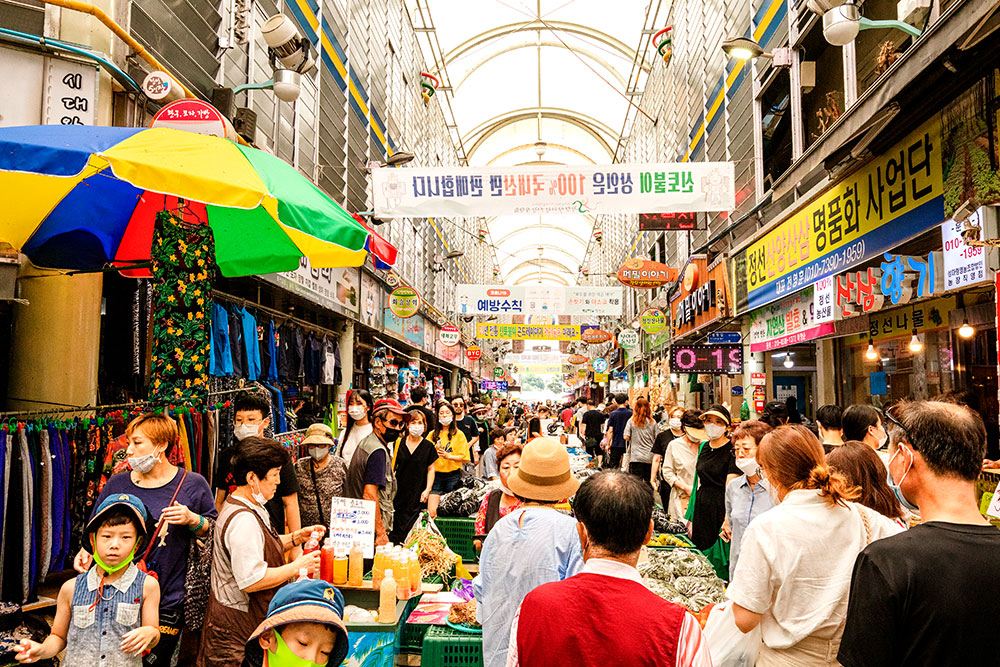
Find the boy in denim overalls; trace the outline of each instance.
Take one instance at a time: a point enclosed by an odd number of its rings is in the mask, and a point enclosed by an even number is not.
[[[158,612],[160,593],[156,579],[139,570],[132,560],[147,532],[145,527],[147,513],[141,500],[129,493],[108,497],[97,509],[88,523],[84,537],[84,547],[94,555],[94,565],[86,572],[64,583],[59,592],[57,609],[50,635],[41,643],[23,639],[16,658],[19,662],[30,663],[53,657],[65,647],[65,664],[93,667],[141,667],[143,652],[155,645],[159,638]]]

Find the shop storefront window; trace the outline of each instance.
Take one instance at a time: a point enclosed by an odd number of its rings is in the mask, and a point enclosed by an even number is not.
[[[874,345],[878,358],[874,360],[867,359],[868,343],[848,344],[851,339],[840,339],[840,367],[846,371],[842,377],[842,406],[857,403],[871,403],[877,406],[900,400],[926,400],[955,389],[955,365],[949,331],[945,328],[917,335],[923,346],[917,353],[910,350],[911,335],[875,340]]]

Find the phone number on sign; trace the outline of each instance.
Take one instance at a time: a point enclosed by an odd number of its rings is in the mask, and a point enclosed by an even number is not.
[[[864,260],[865,256],[865,242],[863,238],[853,243],[845,246],[815,262],[777,280],[775,292],[778,297],[805,287],[820,279],[837,273]]]

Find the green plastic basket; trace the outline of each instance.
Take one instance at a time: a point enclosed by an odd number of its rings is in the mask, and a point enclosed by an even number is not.
[[[424,637],[421,663],[421,667],[483,667],[484,663],[482,644],[482,637],[461,632],[446,627],[436,626],[431,626]]]
[[[404,623],[400,641],[400,653],[421,654],[425,637],[429,628],[434,627],[428,624],[418,624]]]
[[[476,562],[477,558],[473,542],[475,535],[475,519],[460,517],[438,517],[435,522],[445,539],[449,548],[462,558],[464,563]]]

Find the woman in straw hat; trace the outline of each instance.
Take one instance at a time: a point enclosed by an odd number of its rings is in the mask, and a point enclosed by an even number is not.
[[[329,525],[329,516],[332,498],[342,496],[347,472],[347,465],[343,458],[330,451],[335,445],[330,427],[322,422],[310,426],[302,443],[308,450],[309,456],[300,457],[294,465],[299,487],[299,503],[302,525]]]
[[[572,476],[567,449],[554,438],[536,438],[524,446],[519,466],[508,478],[508,487],[525,505],[499,520],[485,540],[478,575],[473,582],[479,620],[483,627],[483,646],[485,667],[503,667],[506,663],[511,625],[516,611],[526,594],[541,584],[567,579],[583,568],[582,550],[574,518],[555,510],[555,505],[575,494],[580,482]]]

